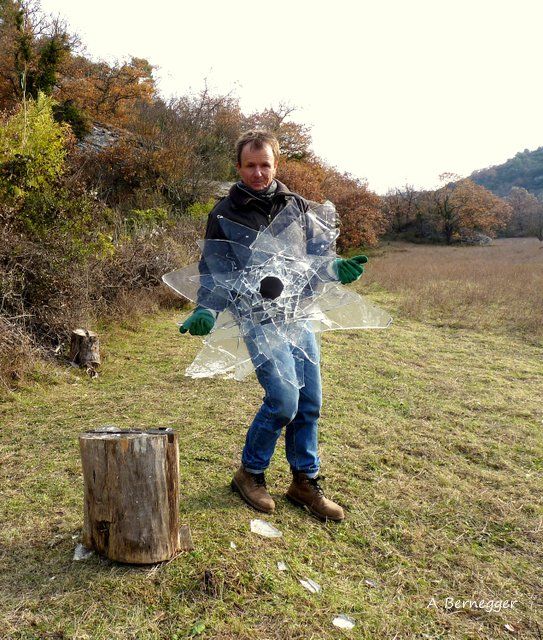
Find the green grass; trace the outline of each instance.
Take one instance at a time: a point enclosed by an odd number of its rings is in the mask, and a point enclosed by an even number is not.
[[[249,520],[257,516],[229,490],[229,481],[239,462],[245,431],[260,401],[262,393],[256,381],[191,380],[183,374],[199,348],[200,340],[178,335],[171,312],[146,319],[133,330],[120,326],[101,329],[103,361],[100,379],[92,381],[78,371],[50,368],[45,377],[9,397],[1,408],[0,491],[0,638],[176,639],[189,637],[230,639],[417,638],[540,638],[542,631],[543,527],[542,348],[519,337],[446,326],[439,318],[421,323],[403,314],[397,297],[371,286],[371,298],[394,314],[395,324],[387,331],[330,333],[323,338],[324,407],[321,422],[321,453],[326,491],[346,508],[347,520],[341,525],[321,523],[285,501],[289,477],[281,440],[267,478],[278,506],[275,514],[266,518],[285,534],[278,540],[262,539],[249,532]],[[175,426],[180,437],[181,522],[190,524],[196,549],[162,566],[139,568],[117,565],[96,557],[80,564],[71,561],[82,523],[82,483],[77,437],[81,431],[106,424],[128,427]],[[515,609],[496,612],[473,609],[447,610],[444,599],[517,600]],[[356,629],[344,632],[332,626],[332,618],[341,612],[356,618]],[[297,580],[307,576],[323,586],[320,595],[310,595]],[[279,559],[290,565],[286,574],[276,570]]]

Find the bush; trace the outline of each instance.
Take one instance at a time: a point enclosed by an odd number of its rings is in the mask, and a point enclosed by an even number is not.
[[[215,198],[211,198],[204,202],[196,202],[191,205],[187,206],[186,212],[190,217],[196,220],[207,220],[207,217],[215,205],[217,201]]]
[[[24,378],[25,373],[32,368],[35,358],[38,352],[29,337],[21,325],[11,320],[0,313],[0,398],[4,391],[8,390],[15,386],[17,382]]]
[[[69,124],[75,137],[79,140],[82,140],[91,130],[90,120],[83,110],[78,107],[73,100],[67,99],[61,103],[53,106],[53,114],[56,121],[60,123],[65,123]]]
[[[132,209],[127,215],[122,218],[125,226],[126,232],[133,235],[139,235],[155,231],[158,232],[157,228],[163,231],[163,226],[167,221],[169,217],[168,212],[165,208],[159,207],[148,209]]]
[[[39,344],[61,353],[65,352],[71,331],[78,326],[92,327],[98,319],[110,316],[123,318],[147,311],[158,305],[181,306],[183,300],[170,294],[161,281],[162,275],[197,259],[199,252],[196,242],[203,234],[203,223],[185,218],[162,232],[155,228],[153,232],[125,238],[112,251],[86,254],[70,252],[73,247],[72,240],[56,235],[43,242],[32,241],[20,233],[4,228],[0,230],[0,292],[2,303],[0,314],[0,380],[5,387],[11,385],[33,361],[34,345]]]
[[[9,203],[18,211],[24,210],[25,199],[33,195],[42,197],[45,201],[51,197],[58,179],[63,173],[66,150],[66,140],[69,134],[68,126],[55,122],[52,112],[52,101],[41,93],[36,101],[31,100],[21,106],[17,113],[0,125],[0,195],[5,203]]]
[[[338,212],[341,232],[338,241],[338,248],[343,251],[364,245],[371,246],[377,244],[379,237],[384,231],[386,224],[381,208],[379,197],[372,193],[363,182],[327,166],[317,159],[300,161],[294,160],[282,161],[279,166],[278,178],[286,183],[289,188],[310,200],[321,202],[327,199],[333,202]]]
[[[172,297],[164,293],[161,275],[196,258],[198,250],[195,240],[203,234],[203,224],[194,218],[187,216],[175,223],[164,207],[133,208],[125,212],[108,209],[92,192],[88,192],[66,160],[70,139],[65,126],[54,121],[51,100],[40,96],[3,123],[0,135],[1,162],[0,237],[0,376],[3,386],[9,386],[24,369],[23,362],[31,363],[35,344],[62,352],[72,330],[78,326],[91,326],[101,317],[135,311],[159,303],[173,304]]]
[[[84,148],[76,153],[71,160],[74,168],[78,168],[87,189],[95,193],[97,197],[108,206],[126,211],[137,208],[146,208],[150,205],[144,196],[148,198],[150,193],[156,205],[160,175],[154,156],[154,151],[143,146],[130,138],[118,138],[116,144],[106,147],[99,151]],[[161,197],[159,206],[163,206],[167,199]]]

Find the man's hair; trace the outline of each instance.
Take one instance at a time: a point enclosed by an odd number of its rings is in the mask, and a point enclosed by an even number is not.
[[[275,160],[279,161],[280,152],[279,143],[276,137],[270,132],[263,130],[249,130],[241,135],[241,137],[237,140],[236,145],[237,163],[241,166],[241,154],[244,147],[249,144],[250,148],[259,150],[263,148],[265,144],[269,144],[272,150]]]

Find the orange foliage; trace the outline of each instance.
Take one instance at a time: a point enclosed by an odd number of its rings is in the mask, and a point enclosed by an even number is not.
[[[282,156],[278,167],[277,178],[286,185],[293,191],[312,201],[321,202],[327,199],[322,188],[325,178],[325,171],[322,165],[314,161],[300,161],[288,160]]]
[[[77,53],[64,25],[42,20],[38,0],[0,0],[0,8],[9,4],[11,21],[0,20],[0,37],[5,48],[0,54],[0,62],[5,62],[5,70],[0,69],[0,94],[13,92],[21,73],[19,56],[28,43],[24,72],[29,79],[34,68],[36,80],[47,86],[62,108],[57,111],[57,116],[70,122],[74,128],[88,118],[118,132],[116,144],[99,152],[83,151],[84,162],[81,171],[88,185],[109,206],[126,208],[142,200],[163,200],[178,213],[196,201],[206,201],[211,194],[214,180],[227,180],[235,175],[232,154],[234,143],[243,129],[264,127],[277,135],[282,153],[279,176],[290,188],[315,201],[332,200],[336,206],[341,224],[340,248],[345,248],[375,244],[385,227],[377,196],[369,191],[363,182],[329,167],[312,155],[310,127],[290,120],[294,107],[283,104],[246,116],[241,113],[237,99],[229,95],[213,95],[206,86],[200,93],[172,99],[167,103],[157,97],[152,66],[146,59],[132,57],[129,61],[110,64],[103,61],[93,61]],[[40,66],[41,50],[55,54],[46,74]],[[24,31],[15,20],[18,8],[25,7]],[[52,38],[57,38],[62,48],[42,49]],[[39,32],[39,24],[48,24],[46,33]]]
[[[334,170],[330,170],[324,187],[327,198],[333,201],[340,217],[341,233],[338,239],[338,246],[342,249],[354,248],[362,246],[375,246],[386,228],[386,221],[380,207],[380,198],[374,193],[369,191],[366,184],[346,174],[341,174]]]
[[[432,193],[428,199],[429,214],[434,219],[437,229],[443,233],[447,242],[450,243],[454,237],[465,231],[477,231],[494,236],[497,230],[505,227],[512,213],[512,208],[507,202],[495,195],[485,188],[468,179],[462,179],[450,183]]]
[[[141,103],[150,103],[155,95],[155,84],[152,75],[153,68],[147,60],[140,58],[133,58],[128,62],[109,64],[105,62],[93,62],[81,56],[72,56],[65,62],[60,79],[60,87],[55,97],[59,100],[71,99],[87,113],[96,119],[120,126],[125,126],[133,120],[137,105]]]
[[[341,250],[363,246],[371,246],[377,244],[380,235],[384,232],[386,224],[385,218],[380,208],[380,200],[378,196],[367,189],[366,184],[348,175],[326,166],[315,158],[306,161],[282,160],[279,166],[277,177],[291,189],[309,200],[320,202],[330,199],[335,205],[339,216],[341,233],[337,244]]]
[[[248,116],[243,119],[242,127],[244,130],[255,129],[264,129],[272,133],[277,137],[281,151],[282,156],[288,159],[306,159],[310,157],[309,147],[311,142],[310,128],[306,125],[294,122],[288,119],[295,110],[295,108],[291,106],[281,103],[277,108],[268,108],[261,112],[254,113]]]

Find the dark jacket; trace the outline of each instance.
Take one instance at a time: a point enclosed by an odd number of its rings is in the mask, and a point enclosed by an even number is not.
[[[283,183],[277,181],[277,187],[275,193],[267,199],[261,199],[244,188],[243,183],[237,183],[232,186],[228,195],[220,200],[209,214],[205,236],[205,240],[233,240],[225,235],[220,223],[222,217],[257,231],[268,226],[273,220],[287,205],[292,204],[303,213],[307,212],[310,208],[309,203],[299,195],[289,190]],[[228,296],[225,290],[220,287],[214,287],[205,255],[206,249],[205,245],[199,264],[199,270],[202,280],[202,286],[198,292],[198,306],[219,312],[228,305]],[[317,230],[307,224],[308,220],[304,220],[302,224],[306,233],[306,238],[312,236]],[[209,245],[210,255],[216,254],[213,262],[217,265],[216,252],[223,251],[223,247],[215,245]],[[234,253],[230,257],[224,256],[226,264],[230,260],[235,260]],[[228,248],[224,247],[225,252],[229,252]]]
[[[299,195],[290,191],[283,183],[277,181],[277,188],[275,193],[271,198],[271,206],[267,206],[259,199],[241,187],[238,182],[232,186],[228,195],[220,200],[208,216],[205,239],[226,239],[217,217],[222,216],[257,231],[262,227],[267,227],[271,222],[290,202],[296,203],[299,209],[304,212],[310,208],[307,201]]]

